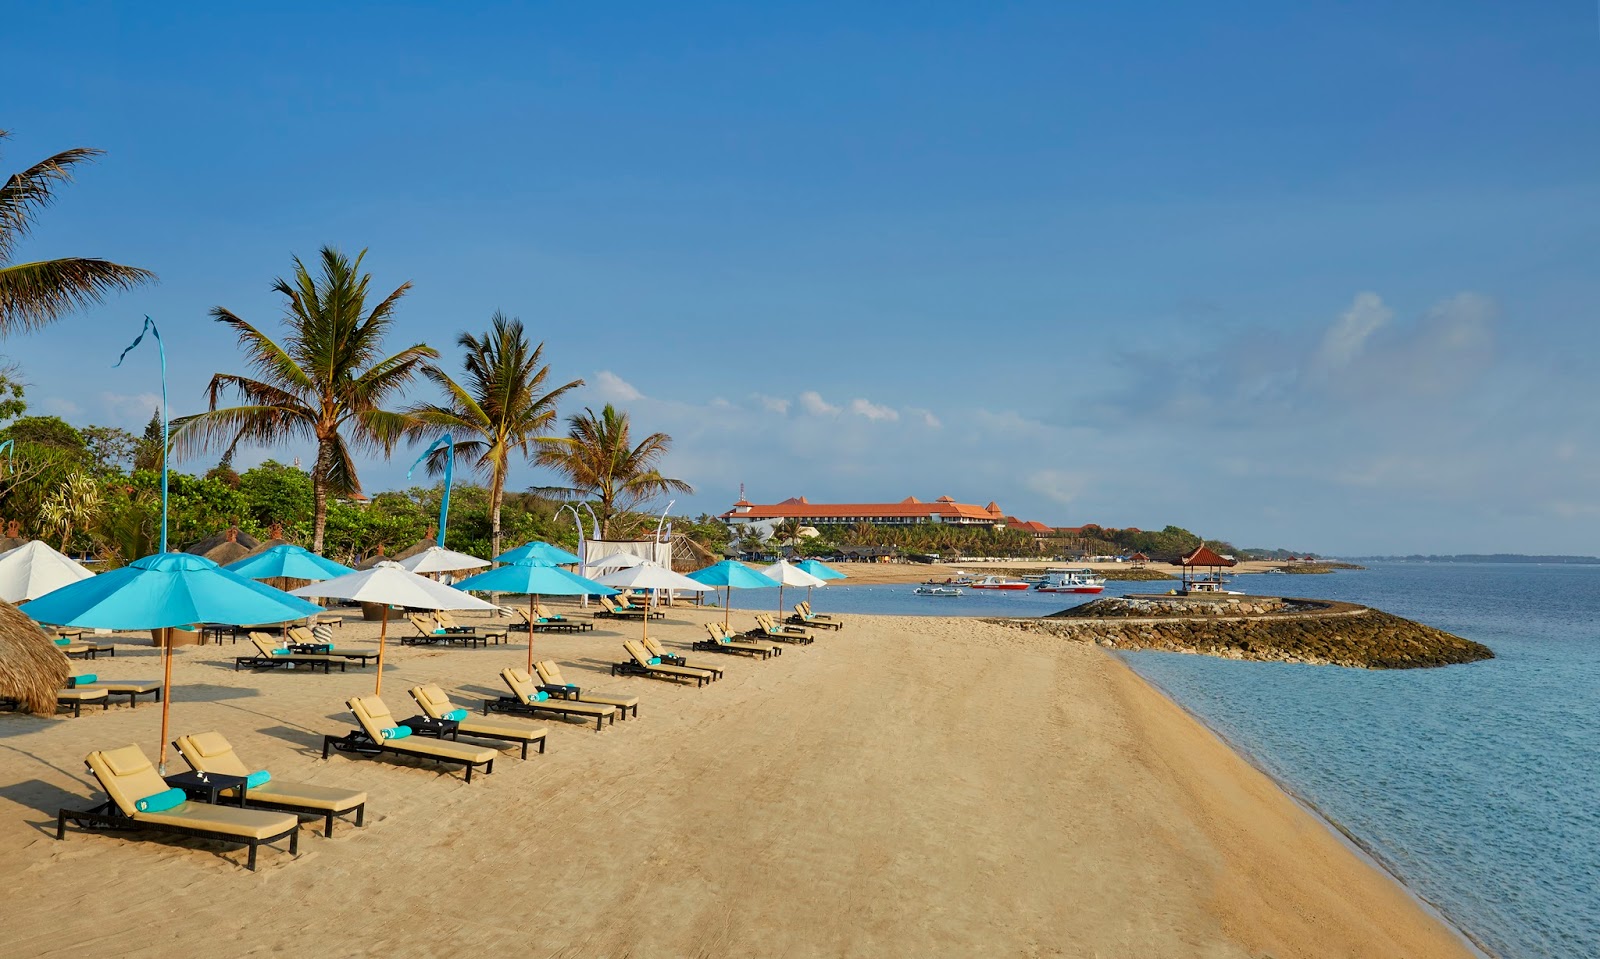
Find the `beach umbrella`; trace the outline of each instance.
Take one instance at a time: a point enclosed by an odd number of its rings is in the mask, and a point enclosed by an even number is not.
[[[351,568],[328,559],[296,545],[282,544],[224,566],[224,568],[249,578],[259,580],[284,578],[315,581],[324,580],[351,572]]]
[[[94,573],[41,541],[35,540],[0,554],[0,598],[7,602],[14,603],[35,599],[61,587],[92,577]]]
[[[378,604],[382,606],[378,668],[374,694],[380,696],[389,606],[436,610],[493,610],[495,606],[461,591],[404,569],[400,564],[385,561],[365,570],[360,570],[293,590],[290,595],[309,598],[328,598]]]
[[[724,587],[727,591],[727,598],[724,605],[725,610],[724,627],[728,627],[731,602],[731,589],[736,588],[768,588],[781,586],[778,582],[743,564],[732,560],[726,560],[688,574],[688,578],[707,585]]]
[[[622,551],[608,554],[602,557],[584,563],[585,569],[591,571],[606,571],[615,570],[637,566],[646,563],[646,560],[630,552]]]
[[[132,564],[62,587],[21,606],[22,611],[38,622],[73,627],[163,631],[163,682],[160,762],[164,765],[170,703],[172,628],[214,622],[245,626],[284,622],[319,613],[317,606],[223,568],[203,557],[187,553],[161,553],[135,560]]]
[[[847,575],[815,559],[806,559],[794,564],[800,569],[822,580],[832,580],[847,579]],[[811,591],[812,587],[808,587],[807,601],[808,605],[811,598]]]
[[[826,584],[826,581],[803,570],[785,560],[779,561],[761,570],[763,574],[779,583],[778,612],[778,619],[781,623],[784,618],[782,597],[784,586],[803,586],[808,588]]]
[[[529,561],[551,565],[576,564],[580,562],[580,557],[566,550],[541,541],[534,541],[502,553],[493,559],[498,563],[515,563]]]
[[[529,595],[529,612],[528,670],[532,672],[532,651],[534,608],[538,597],[544,595],[614,595],[618,590],[575,574],[554,565],[524,561],[505,565],[470,577],[455,584],[455,589],[486,592],[503,592]]]
[[[596,579],[599,583],[619,589],[676,590],[690,592],[712,591],[716,588],[665,568],[653,562],[641,561],[635,565],[616,569]],[[642,637],[647,639],[649,614],[648,610],[642,618]]]
[[[435,545],[399,561],[398,565],[407,571],[419,574],[445,572],[485,567],[491,565],[489,561]]]

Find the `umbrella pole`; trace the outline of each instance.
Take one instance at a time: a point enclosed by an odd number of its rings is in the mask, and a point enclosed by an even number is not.
[[[729,616],[731,609],[731,582],[726,591],[726,595],[724,607],[725,611],[724,622],[724,632],[726,632],[729,626]]]
[[[168,737],[171,678],[171,627],[164,627],[162,631],[163,659],[163,682],[161,728],[158,771],[161,775],[165,776],[165,761]]]
[[[375,696],[381,696],[381,686],[384,664],[384,651],[386,643],[386,636],[389,606],[386,602],[382,608],[380,628],[380,643],[375,688]]]
[[[780,578],[780,591],[778,595],[777,621],[780,625],[783,620],[783,591],[784,585]]]
[[[528,664],[527,669],[530,676],[533,674],[533,655],[532,644],[534,633],[533,625],[535,608],[536,601],[536,597],[530,594],[529,600],[528,623]]]

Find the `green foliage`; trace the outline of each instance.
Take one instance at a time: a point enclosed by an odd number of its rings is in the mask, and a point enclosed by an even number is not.
[[[7,438],[14,439],[19,447],[26,443],[52,447],[85,455],[88,451],[84,437],[79,431],[58,416],[32,416],[17,419],[0,432]]]
[[[140,441],[129,431],[116,427],[91,425],[80,430],[90,458],[90,472],[102,479],[125,474],[133,465]]]
[[[27,408],[24,384],[16,377],[14,367],[0,368],[0,422],[8,421],[22,415]]]
[[[270,459],[238,476],[237,488],[243,499],[246,520],[255,528],[269,531],[275,524],[287,531],[310,527],[314,512],[314,496],[311,476],[304,471]],[[297,538],[308,542],[309,536]]]
[[[160,410],[154,411],[134,451],[133,462],[133,470],[158,470],[162,467],[163,434]]]

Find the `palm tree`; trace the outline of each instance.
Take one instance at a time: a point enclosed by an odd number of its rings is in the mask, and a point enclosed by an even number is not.
[[[74,531],[89,529],[99,517],[102,500],[102,488],[92,476],[82,472],[74,472],[67,477],[61,487],[41,505],[41,519],[46,527],[57,530],[62,534],[62,552],[67,552]]]
[[[15,246],[31,231],[38,211],[53,202],[55,185],[71,181],[72,167],[101,155],[104,151],[77,147],[52,156],[23,171],[10,176],[0,188],[0,336],[39,328],[73,311],[101,301],[107,293],[157,280],[153,272],[117,264],[101,259],[76,257],[9,264]],[[0,142],[11,135],[0,129]]]
[[[563,474],[571,485],[552,489],[571,494],[588,496],[598,501],[597,517],[604,537],[613,516],[667,492],[693,493],[692,486],[680,480],[663,477],[654,464],[670,450],[671,437],[658,431],[632,446],[629,416],[608,403],[598,415],[590,408],[568,418],[568,436],[540,439],[536,462]]]
[[[458,383],[436,365],[425,365],[422,372],[447,394],[444,404],[419,404],[406,411],[416,421],[409,432],[416,437],[431,439],[448,432],[454,437],[456,454],[471,458],[475,469],[488,476],[492,555],[500,555],[502,537],[501,514],[506,479],[513,450],[525,456],[555,420],[557,403],[561,396],[585,382],[580,379],[546,390],[549,367],[542,363],[543,342],[531,348],[521,321],[496,310],[491,319],[491,329],[481,337],[462,332],[457,342],[466,352],[464,383]],[[444,456],[441,450],[428,460],[430,474],[443,471]]]
[[[392,324],[394,307],[410,288],[408,281],[368,310],[366,304],[370,274],[359,273],[365,250],[352,261],[331,246],[320,251],[320,276],[315,278],[297,257],[292,281],[278,278],[272,288],[287,298],[284,321],[290,333],[283,346],[222,306],[213,307],[211,317],[235,330],[248,362],[260,378],[218,373],[209,381],[209,411],[179,420],[173,438],[174,450],[184,455],[226,440],[228,454],[242,443],[272,444],[293,439],[314,439],[318,450],[311,474],[314,498],[313,552],[323,550],[328,497],[353,494],[361,490],[351,450],[389,453],[412,421],[406,414],[383,409],[384,402],[408,384],[425,360],[439,356],[433,348],[419,343],[382,358],[382,340]],[[219,408],[219,400],[228,390],[238,395],[241,405]]]

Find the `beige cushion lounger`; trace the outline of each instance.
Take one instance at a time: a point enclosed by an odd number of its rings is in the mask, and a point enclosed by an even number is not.
[[[483,711],[486,715],[491,711],[522,713],[546,712],[560,715],[595,719],[598,732],[608,719],[614,726],[619,707],[552,697],[541,700],[537,681],[525,671],[517,668],[507,668],[500,672],[501,678],[513,692],[513,696],[483,701]]]
[[[618,708],[622,719],[627,719],[630,712],[635,719],[638,714],[639,697],[634,696],[591,692],[567,682],[563,677],[558,663],[554,660],[536,661],[534,666],[541,684],[548,686],[565,687],[569,692],[569,697],[579,702],[614,706]]]
[[[483,765],[487,773],[492,773],[494,760],[499,754],[491,748],[435,739],[423,738],[415,734],[401,739],[384,739],[382,730],[401,726],[378,696],[352,698],[347,703],[361,728],[343,736],[324,735],[323,757],[327,759],[330,749],[375,756],[386,753],[464,766],[466,781],[470,783],[474,766]]]
[[[612,664],[612,674],[648,675],[673,679],[693,679],[700,687],[716,678],[709,671],[695,668],[674,666],[662,663],[652,664],[647,650],[636,639],[624,642],[624,648],[629,654],[630,660]]]
[[[670,657],[680,660],[677,664],[686,668],[700,669],[712,673],[715,679],[723,678],[724,671],[718,667],[702,664],[689,664],[682,656],[672,653],[663,646],[653,637],[647,637],[639,641],[651,657],[663,659]]]
[[[281,648],[275,646],[270,637],[258,632],[251,632],[248,637],[258,652],[256,656],[235,657],[236,670],[242,666],[261,667],[275,667],[287,664],[302,665],[309,669],[320,667],[326,673],[330,671],[332,665],[339,665],[341,672],[345,671],[348,660],[340,656],[292,653],[287,655],[279,655]]]
[[[721,623],[708,622],[704,624],[710,638],[696,643],[695,648],[701,650],[711,650],[760,656],[764,659],[783,654],[781,648],[762,644],[749,640],[737,639],[723,627]]]
[[[322,816],[325,821],[325,836],[330,836],[336,816],[354,813],[356,827],[364,825],[365,792],[317,786],[271,779],[266,783],[246,789],[245,804]],[[189,766],[195,771],[218,775],[248,777],[253,771],[239,759],[228,742],[220,733],[207,732],[179,737],[174,744]],[[222,796],[233,796],[236,789],[222,790]]]
[[[485,716],[476,717],[469,715],[457,721],[457,734],[507,741],[521,746],[521,758],[526,759],[529,745],[536,743],[541,754],[545,751],[548,730],[541,726],[532,726],[519,721]],[[410,689],[409,694],[430,718],[443,720],[446,714],[457,708],[441,688],[435,684],[424,684]]]
[[[257,846],[289,837],[291,855],[297,854],[299,821],[294,815],[187,801],[160,812],[139,812],[136,805],[139,800],[167,790],[167,785],[137,744],[116,749],[91,752],[84,761],[106,791],[110,801],[88,811],[59,810],[57,838],[63,840],[67,821],[85,825],[131,826],[244,844],[249,847],[248,868],[255,869]]]

